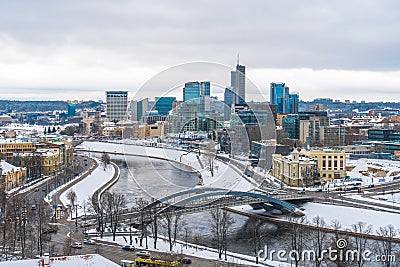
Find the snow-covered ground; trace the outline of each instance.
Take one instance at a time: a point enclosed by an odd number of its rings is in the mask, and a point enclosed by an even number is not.
[[[214,160],[214,176],[212,176],[210,170],[206,165],[205,155],[198,156],[195,152],[187,154],[187,151],[174,149],[151,147],[131,145],[126,145],[113,143],[95,142],[83,142],[78,148],[89,150],[109,152],[123,153],[141,156],[148,156],[180,162],[194,169],[200,173],[203,181],[203,186],[222,188],[237,190],[243,190],[247,191],[253,188],[252,184],[244,179],[240,173],[234,170],[234,167],[218,160]]]
[[[381,195],[377,195],[370,197],[367,195],[351,194],[353,195],[346,195],[346,198],[350,198],[352,199],[365,201],[371,203],[371,205],[378,204],[391,206],[394,208],[400,208],[400,203],[395,201],[392,201],[392,195],[390,194]],[[397,195],[397,200],[399,200],[400,196],[399,192]],[[396,195],[393,195],[393,198],[396,199]]]
[[[350,178],[362,178],[362,185],[376,184],[384,182],[391,182],[394,178],[398,176],[400,172],[400,161],[385,160],[373,159],[362,159],[352,160],[348,159],[347,162],[347,166],[356,166],[352,171],[348,171],[347,174]],[[362,174],[362,172],[367,172],[371,168],[377,171],[381,171],[386,173],[382,177],[378,177],[375,173],[370,172],[366,175]]]
[[[89,266],[116,267],[120,265],[114,263],[107,259],[97,254],[90,254],[88,255],[69,256],[63,257],[54,257],[50,258],[50,265],[48,266],[55,267],[69,267],[73,266],[78,267]],[[0,262],[0,266],[5,267],[9,266],[10,267],[16,267],[14,266],[23,267],[32,267],[43,266],[43,259],[31,259],[33,260],[28,260],[8,261]]]
[[[84,179],[73,186],[60,195],[60,200],[66,207],[70,202],[67,197],[67,196],[70,191],[75,191],[77,198],[76,204],[78,205],[78,217],[83,215],[84,213],[83,205],[84,201],[88,201],[89,196],[91,196],[100,188],[108,182],[113,178],[115,172],[115,168],[119,168],[115,165],[108,165],[105,170],[101,163],[99,163],[99,166],[90,174]],[[75,214],[71,215],[75,217]]]
[[[216,250],[209,248],[188,243],[187,246],[184,242],[180,242],[174,246],[173,251],[174,253],[187,255],[207,259],[218,260],[218,254]],[[289,264],[281,262],[259,259],[265,264],[256,264],[254,257],[248,255],[244,255],[235,253],[227,252],[227,260],[226,262],[240,264],[247,266],[266,266],[266,264],[274,266],[290,266]],[[154,240],[150,237],[148,237],[149,250],[152,251],[164,252],[169,253],[169,243],[164,239],[159,238],[157,242],[157,249],[154,249],[153,244]],[[115,243],[120,245],[124,245],[129,244],[130,240],[129,234],[126,236],[117,236]],[[135,240],[133,240],[133,245],[135,246],[136,250],[145,249],[145,247],[135,243]],[[96,239],[101,240],[109,242],[113,242],[111,237],[103,237],[103,239],[97,238],[93,238]],[[138,237],[139,236],[134,236],[133,239]],[[143,240],[143,245],[145,244],[145,240]],[[224,259],[220,262],[225,262]]]
[[[342,226],[342,229],[345,230],[357,222],[364,222],[372,225],[373,233],[374,235],[380,227],[383,227],[392,224],[396,229],[400,228],[400,215],[398,214],[373,210],[333,205],[309,202],[302,206],[305,210],[307,221],[311,224],[312,219],[318,216],[323,218],[328,228],[333,228],[331,224],[334,220],[339,221]],[[234,209],[250,213],[266,213],[263,211],[255,211],[250,207],[246,205],[246,206],[235,207]],[[282,221],[286,218],[282,217]]]

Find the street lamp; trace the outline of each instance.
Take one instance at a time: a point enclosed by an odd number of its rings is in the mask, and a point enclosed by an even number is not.
[[[25,204],[23,207],[22,205],[22,210],[21,215],[23,226],[23,238],[21,238],[22,258],[25,258],[25,247],[26,235],[26,231],[27,213],[27,209]]]

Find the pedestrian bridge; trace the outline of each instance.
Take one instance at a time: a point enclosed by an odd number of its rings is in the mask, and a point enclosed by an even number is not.
[[[284,194],[272,195],[267,193],[255,192],[236,191],[219,188],[213,188],[201,187],[177,192],[154,201],[143,208],[143,212],[149,211],[157,212],[160,216],[164,213],[174,213],[185,214],[201,212],[221,208],[255,204],[260,203],[267,203],[272,205],[287,212],[302,215],[302,212],[289,202],[294,201],[309,200],[309,197],[302,195],[292,195]]]

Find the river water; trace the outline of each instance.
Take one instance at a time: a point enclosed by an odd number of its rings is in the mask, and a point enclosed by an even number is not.
[[[197,173],[191,171],[168,161],[130,156],[126,156],[125,161],[121,159],[116,161],[120,168],[121,172],[119,180],[109,191],[124,194],[129,208],[133,207],[137,199],[142,198],[151,201],[152,198],[158,198],[179,191],[186,189],[193,188],[199,181]],[[230,231],[228,251],[249,255],[254,255],[252,243],[250,236],[252,220],[245,216],[231,213],[234,221]],[[189,241],[198,243],[207,246],[212,246],[212,236],[210,230],[210,216],[209,212],[203,212],[194,214],[186,215],[183,220],[185,225],[190,231]],[[284,248],[286,243],[287,237],[285,231],[277,226],[269,223],[265,223],[262,228],[265,236],[263,242],[271,248]]]

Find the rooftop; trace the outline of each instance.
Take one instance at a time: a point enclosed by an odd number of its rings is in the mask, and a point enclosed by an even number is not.
[[[112,267],[116,267],[120,265],[114,263],[107,259],[97,254],[89,254],[87,255],[67,256],[50,258],[50,262],[49,267],[86,267],[93,266]],[[0,262],[0,267],[8,267],[6,266],[13,267],[17,266],[20,267],[32,267],[43,266],[43,259],[31,259],[33,260],[28,260],[10,261]]]

